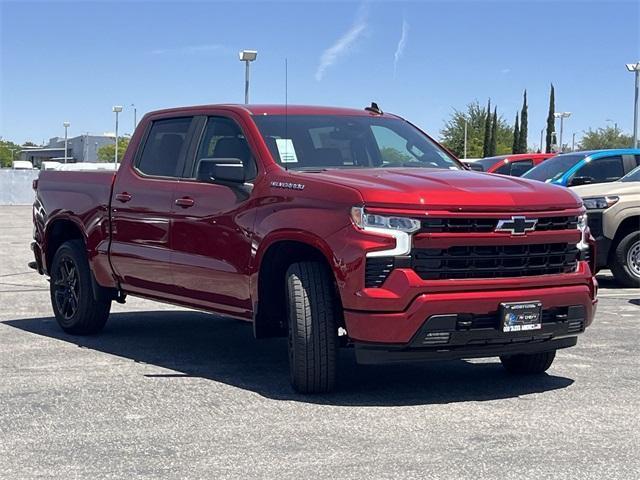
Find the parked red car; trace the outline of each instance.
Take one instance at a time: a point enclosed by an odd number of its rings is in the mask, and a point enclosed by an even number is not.
[[[595,316],[597,285],[593,275],[593,240],[589,235],[581,199],[568,189],[521,179],[468,171],[435,141],[407,121],[373,107],[361,110],[319,107],[214,105],[158,111],[145,116],[135,131],[118,172],[42,172],[35,185],[33,267],[50,278],[51,303],[58,323],[69,334],[93,334],[103,329],[112,303],[133,295],[227,315],[252,323],[256,337],[288,336],[291,382],[300,392],[322,392],[332,389],[337,375],[337,347],[352,346],[360,363],[499,356],[510,373],[540,373],[550,367],[557,349],[573,346]]]
[[[466,163],[472,170],[483,171],[490,173],[494,173],[519,177],[535,166],[547,159],[557,155],[556,153],[541,153],[537,154],[518,154],[504,155],[489,157]]]

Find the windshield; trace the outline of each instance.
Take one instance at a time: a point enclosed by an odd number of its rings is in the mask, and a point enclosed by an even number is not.
[[[620,179],[620,181],[627,182],[633,182],[640,181],[640,166],[638,166],[624,177]]]
[[[585,158],[586,154],[574,154],[570,155],[560,155],[547,160],[541,163],[524,174],[522,178],[532,179],[542,181],[551,181],[560,177],[568,170],[579,161]]]
[[[253,117],[275,161],[289,169],[296,170],[314,170],[332,168],[373,168],[417,167],[455,169],[463,169],[462,165],[417,129],[404,120],[392,118],[365,116],[299,115],[264,115]]]

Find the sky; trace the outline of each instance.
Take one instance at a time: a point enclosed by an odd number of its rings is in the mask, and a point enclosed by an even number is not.
[[[529,102],[529,146],[537,147],[546,120],[550,82],[555,86],[556,110],[573,112],[565,122],[565,139],[590,128],[618,125],[623,131],[631,132],[633,120],[633,75],[626,71],[625,63],[640,61],[640,1],[503,1],[341,2],[85,1],[0,1],[0,136],[7,140],[40,142],[64,134],[63,121],[70,121],[69,135],[114,131],[113,105],[124,105],[120,132],[132,132],[134,103],[140,118],[143,113],[164,107],[216,103],[242,103],[244,99],[244,67],[237,57],[239,49],[258,49],[258,57],[251,67],[251,103],[285,103],[285,58],[288,66],[288,103],[293,104],[333,105],[362,108],[375,100],[383,110],[402,115],[436,137],[453,111],[477,99],[483,106],[489,98],[509,123],[513,123],[526,88]]]

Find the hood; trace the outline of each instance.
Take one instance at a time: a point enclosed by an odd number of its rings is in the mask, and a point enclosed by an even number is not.
[[[366,205],[372,206],[396,208],[427,208],[458,211],[532,211],[554,210],[580,207],[582,203],[579,197],[565,188],[536,181],[507,176],[461,170],[452,170],[421,168],[393,168],[391,169],[336,169],[313,173],[304,173],[317,179],[354,188],[360,192]]]
[[[635,194],[640,191],[640,182],[623,182],[617,181],[615,182],[603,183],[571,187],[571,190],[583,198],[598,196],[614,195]]]

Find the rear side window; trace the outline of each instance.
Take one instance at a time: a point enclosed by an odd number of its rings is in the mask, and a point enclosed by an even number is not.
[[[192,116],[172,119],[160,120],[153,122],[137,165],[137,169],[145,175],[168,177],[180,177],[187,146],[187,134],[192,121]]]
[[[521,176],[533,167],[533,161],[529,159],[518,161],[513,162],[511,168],[511,176],[521,177]]]
[[[614,156],[610,157],[600,158],[591,161],[579,169],[574,176],[577,177],[590,177],[593,179],[593,183],[602,183],[616,181],[624,175],[623,161],[621,156]]]

